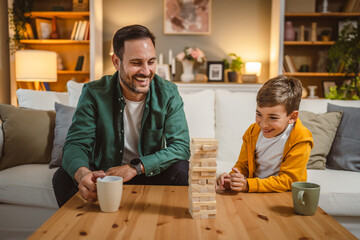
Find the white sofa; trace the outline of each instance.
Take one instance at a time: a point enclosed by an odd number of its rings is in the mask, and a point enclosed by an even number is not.
[[[256,92],[232,92],[221,90],[207,90],[191,94],[181,93],[184,101],[185,111],[190,131],[190,137],[216,137],[219,143],[218,164],[218,174],[229,171],[236,161],[239,153],[242,141],[242,135],[255,118]],[[24,239],[38,227],[58,209],[52,188],[52,176],[56,169],[49,169],[48,164],[29,164],[8,168],[0,172],[0,239]],[[321,185],[321,195],[319,205],[339,222],[360,239],[360,173],[348,171],[327,169],[325,170],[308,170],[308,181],[314,182]],[[67,105],[76,106],[82,85],[69,82],[68,87],[69,93],[41,92],[36,92],[29,90],[18,90],[19,102],[20,106],[45,110],[54,109],[54,101]],[[326,112],[328,101],[337,105],[360,107],[360,101],[333,101],[322,99],[303,99],[300,109],[320,113]],[[2,149],[3,137],[0,132],[0,150]]]

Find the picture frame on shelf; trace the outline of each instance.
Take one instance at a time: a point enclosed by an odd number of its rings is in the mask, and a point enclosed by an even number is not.
[[[89,1],[87,0],[73,0],[73,11],[81,12],[84,11],[89,11]]]
[[[49,39],[52,31],[52,20],[50,19],[41,18],[37,18],[35,19],[37,35],[38,39]]]
[[[170,69],[169,64],[157,64],[156,69],[156,74],[162,78],[166,80],[171,80]]]
[[[164,0],[164,17],[163,24],[164,34],[175,35],[209,35],[211,32],[211,0],[203,1],[189,0],[180,5],[180,1],[174,0]]]
[[[330,87],[336,86],[336,82],[335,81],[331,81],[327,80],[322,82],[323,88],[323,93],[325,97],[330,91]]]
[[[224,82],[224,62],[222,61],[208,61],[206,70],[207,72],[208,82]]]
[[[346,21],[339,21],[338,24],[338,34],[342,33],[341,32],[345,27],[346,26],[349,24],[353,27],[352,28],[356,28],[358,27],[357,25],[357,21],[355,20],[348,21],[348,20]],[[351,27],[350,29],[347,30],[351,30]]]

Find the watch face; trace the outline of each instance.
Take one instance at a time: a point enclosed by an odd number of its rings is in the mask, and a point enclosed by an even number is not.
[[[132,163],[130,164],[134,166],[139,164],[140,163],[140,159],[137,158],[132,160],[131,161],[130,163]]]

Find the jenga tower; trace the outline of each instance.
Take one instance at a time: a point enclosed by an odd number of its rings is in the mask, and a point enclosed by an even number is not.
[[[218,146],[216,138],[192,138],[190,145],[191,151],[189,174],[189,211],[194,219],[215,218],[216,214],[216,200],[215,198],[216,194],[215,190],[216,174],[216,159]]]

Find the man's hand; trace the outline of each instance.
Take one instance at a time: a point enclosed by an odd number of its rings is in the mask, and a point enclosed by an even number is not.
[[[230,188],[230,175],[228,173],[224,173],[220,175],[217,180],[215,189],[217,190],[215,191],[221,190],[225,190],[225,189],[229,190]]]
[[[235,172],[231,173],[230,174],[230,189],[234,191],[248,192],[248,184],[246,179],[243,174],[242,175],[238,169],[234,167],[234,168],[231,169]]]
[[[119,176],[123,178],[123,182],[126,182],[130,180],[137,175],[137,170],[129,165],[123,165],[121,166],[113,167],[108,169],[106,172],[107,175]]]
[[[84,199],[89,201],[94,202],[97,200],[96,183],[97,178],[101,178],[106,176],[106,174],[102,171],[96,171],[92,172],[88,169],[84,167],[82,167],[77,170],[74,177],[75,179],[79,184],[78,187],[81,195]]]

